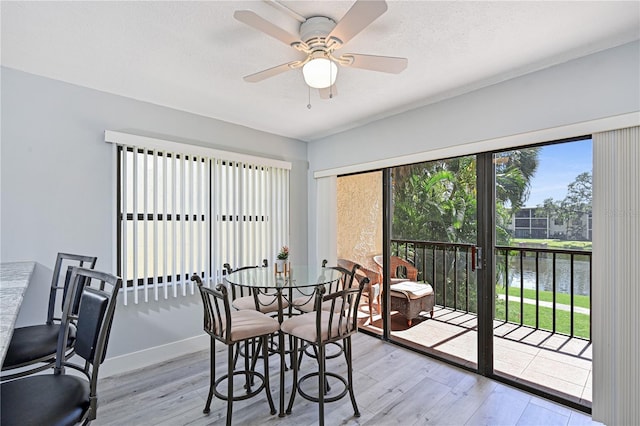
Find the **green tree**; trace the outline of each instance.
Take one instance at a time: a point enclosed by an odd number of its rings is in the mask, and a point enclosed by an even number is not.
[[[408,165],[394,168],[392,172],[393,182],[393,237],[397,239],[405,239],[459,243],[475,243],[476,239],[477,192],[476,187],[476,162],[475,155],[445,160]],[[507,225],[511,214],[515,213],[528,199],[531,180],[537,168],[539,148],[520,149],[497,154],[494,161],[496,173],[496,212],[497,236],[499,244],[508,244],[509,236]]]
[[[590,172],[584,172],[577,176],[573,182],[568,185],[566,197],[561,201],[555,201],[551,198],[545,199],[542,205],[537,205],[537,211],[551,218],[558,218],[562,220],[565,225],[566,238],[572,240],[584,240],[586,235],[585,228],[586,224],[584,219],[592,210],[592,176]]]
[[[477,217],[476,156],[464,157],[397,167],[392,170],[393,206],[392,238],[398,240],[412,240],[475,244],[477,240]],[[531,179],[537,167],[538,148],[533,149],[509,151],[496,156],[496,219],[498,244],[508,244],[510,238],[507,226],[512,211],[521,207],[528,197]],[[433,280],[437,299],[446,295],[445,306],[468,306],[473,311],[476,305],[476,288],[466,278],[468,255],[463,251],[457,252],[439,249],[417,252],[410,248],[400,254],[413,260],[424,278]],[[468,284],[472,285],[468,292],[461,290],[456,293],[453,289]]]
[[[559,213],[561,218],[565,221],[567,228],[567,238],[574,240],[584,240],[586,236],[585,228],[586,228],[584,217],[592,211],[592,176],[590,172],[584,172],[577,176],[575,180],[568,185],[566,198],[560,204]]]
[[[394,193],[393,238],[400,239],[458,242],[475,242],[476,204],[475,157],[463,157],[455,159],[415,164],[395,168],[392,173]]]
[[[495,165],[496,179],[496,200],[498,204],[509,205],[514,215],[525,203],[529,197],[531,181],[538,167],[538,159],[540,148],[528,148],[526,149],[509,151],[496,154],[494,161]]]

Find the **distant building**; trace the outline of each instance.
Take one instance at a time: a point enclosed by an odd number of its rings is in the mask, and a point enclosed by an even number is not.
[[[536,207],[523,207],[513,216],[508,224],[508,228],[514,238],[546,239],[567,239],[567,226],[562,219],[547,215]],[[575,228],[582,230],[578,239],[592,241],[592,212],[584,215],[581,219],[576,219],[580,223],[574,223]],[[570,239],[576,239],[575,237]]]

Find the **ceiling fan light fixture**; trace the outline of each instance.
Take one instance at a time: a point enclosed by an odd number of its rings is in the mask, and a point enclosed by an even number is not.
[[[330,87],[335,83],[337,75],[337,65],[329,59],[325,58],[316,58],[311,60],[304,65],[302,70],[304,79],[307,85],[313,88],[321,89]]]

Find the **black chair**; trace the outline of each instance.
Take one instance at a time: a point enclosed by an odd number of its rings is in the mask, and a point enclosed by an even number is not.
[[[267,314],[276,314],[279,309],[277,296],[278,295],[266,288],[252,288],[235,285],[231,285],[232,306],[238,310],[245,310],[249,309],[258,311]],[[226,270],[227,274],[246,269],[257,268],[260,266],[248,266],[232,269],[229,263],[225,263],[223,266]],[[288,302],[283,299],[283,309],[288,308]],[[261,267],[268,267],[268,262],[265,258]]]
[[[351,270],[339,266],[327,267],[327,260],[322,260],[322,267],[336,270],[341,274],[339,279],[328,284],[324,284],[325,294],[331,294],[352,286],[355,274],[360,265],[355,264]],[[302,313],[312,312],[318,309],[316,305],[318,300],[315,296],[317,292],[314,287],[314,291],[309,294],[305,294],[304,290],[298,290],[303,294],[292,302],[295,308]],[[298,366],[302,364],[303,355],[305,354],[314,359],[318,359],[317,346],[305,344],[303,348],[299,353],[298,362]],[[332,343],[337,350],[333,350],[331,353],[325,352],[325,359],[331,359],[339,357],[343,352],[343,345],[337,341]],[[340,305],[331,301],[325,301],[320,308],[323,310],[330,310],[333,306],[340,307]],[[326,380],[325,387],[325,391],[329,392],[331,388],[330,383]],[[314,352],[308,352],[310,348]]]
[[[329,294],[352,286],[354,276],[360,265],[355,264],[351,270],[339,266],[327,267],[327,260],[323,260],[322,267],[336,270],[341,273],[341,277],[337,280],[325,285],[325,292]],[[302,294],[293,301],[292,305],[298,310],[304,313],[315,311],[317,307],[315,305],[315,287],[313,292],[305,293],[303,289],[297,290]],[[322,309],[327,309],[330,303],[323,305]]]
[[[322,309],[289,318],[282,323],[281,330],[294,337],[294,352],[299,350],[299,340],[314,346],[318,355],[318,371],[307,374],[298,379],[299,366],[297,362],[297,357],[294,357],[293,376],[293,388],[286,412],[290,414],[297,392],[305,399],[319,403],[319,424],[324,426],[324,403],[329,402],[334,402],[349,394],[351,399],[355,417],[359,417],[360,413],[357,406],[353,389],[351,336],[358,331],[357,314],[359,302],[363,289],[368,283],[368,278],[364,277],[358,287],[348,287],[330,294],[325,293],[326,289],[324,285],[317,286],[316,296],[316,306],[324,306],[328,301],[330,306],[326,309]],[[347,368],[347,374],[346,378],[334,372],[327,371],[326,367],[325,350],[327,344],[342,341]],[[332,396],[326,396],[326,383],[329,378],[336,379],[344,385],[344,389],[339,394]],[[316,376],[318,381],[318,396],[309,394],[303,390],[302,386],[305,381]]]
[[[3,381],[21,377],[45,370],[54,366],[61,320],[59,316],[68,293],[69,282],[71,273],[69,267],[78,266],[93,269],[97,261],[97,257],[63,253],[58,253],[54,269],[50,291],[46,324],[41,324],[16,328],[10,341],[2,367],[3,374],[0,376]],[[73,323],[68,340],[68,346],[65,352],[65,360],[73,355],[73,350],[75,339],[75,329]]]
[[[232,307],[237,310],[255,310],[268,315],[276,316],[279,310],[278,299],[278,295],[271,290],[273,289],[263,288],[247,287],[230,284],[231,292]],[[252,365],[254,366],[260,356],[260,345],[256,346],[252,339],[250,348],[244,343],[237,343],[237,350],[234,359],[234,366],[240,356],[245,357],[248,352],[250,357],[253,358]],[[227,274],[234,272],[249,269],[258,268],[261,266],[246,266],[232,269],[228,262],[223,265]],[[270,353],[275,353],[275,342],[270,341]],[[281,301],[284,309],[288,307],[288,301],[284,299]],[[264,258],[262,267],[268,267],[268,261]]]
[[[87,424],[96,418],[98,402],[97,389],[99,368],[104,359],[116,304],[117,294],[122,284],[121,279],[110,274],[84,268],[75,267],[72,271],[69,291],[73,292],[78,285],[84,287],[79,295],[77,315],[73,315],[74,306],[70,297],[65,302],[59,336],[55,368],[53,374],[33,375],[2,383],[0,387],[0,423],[4,426],[21,425],[71,425],[79,423]],[[76,320],[75,355],[85,361],[77,364],[64,360],[71,323]],[[66,375],[66,367],[79,371],[82,375]]]
[[[197,275],[193,275],[191,279],[197,283],[204,307],[204,331],[210,335],[211,354],[210,363],[210,387],[208,396],[203,413],[210,413],[210,406],[214,395],[218,398],[227,401],[226,425],[231,425],[233,406],[233,401],[243,400],[255,396],[264,390],[267,396],[271,414],[275,415],[276,411],[270,391],[267,346],[267,336],[279,330],[280,326],[277,320],[255,310],[231,310],[227,288],[220,284],[214,289],[204,287],[201,278]],[[246,342],[256,338],[261,339],[262,355],[264,363],[264,374],[255,371],[249,364],[249,358],[245,357],[244,370],[235,370],[233,348],[235,344],[242,341]],[[216,379],[215,372],[215,343],[216,339],[228,347],[227,374]],[[234,377],[241,375],[245,376],[243,394],[234,395]],[[217,388],[223,380],[227,381],[226,393],[220,392]],[[259,378],[260,384],[255,388],[251,389],[255,378]]]

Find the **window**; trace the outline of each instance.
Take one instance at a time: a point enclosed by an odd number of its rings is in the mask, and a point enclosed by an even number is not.
[[[224,152],[203,149],[190,150],[188,145],[172,144],[184,153],[136,146],[118,145],[117,150],[117,269],[125,284],[124,301],[133,296],[134,303],[138,303],[139,293],[143,295],[144,300],[174,297],[196,292],[189,277],[195,273],[214,283],[222,281],[222,264],[229,262],[233,267],[262,264],[262,259],[274,259],[278,248],[287,243],[289,227],[289,168],[281,165],[259,164],[260,158],[245,156],[242,160],[219,158],[213,156]]]

